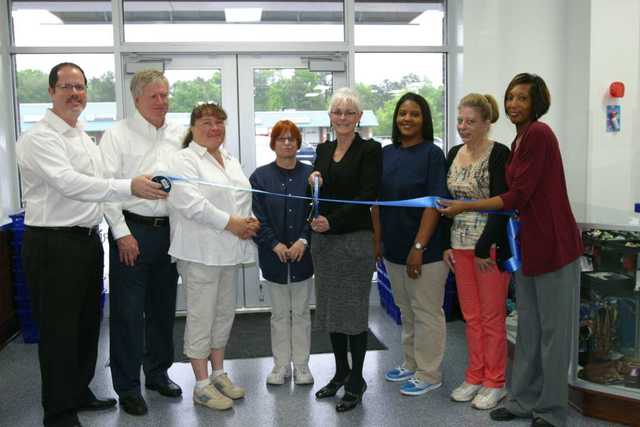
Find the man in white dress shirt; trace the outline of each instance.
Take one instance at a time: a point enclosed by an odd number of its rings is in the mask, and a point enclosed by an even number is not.
[[[130,179],[105,179],[103,162],[98,148],[84,131],[78,119],[87,104],[86,78],[81,68],[73,63],[61,63],[52,68],[49,77],[49,92],[53,106],[39,122],[21,136],[17,144],[17,159],[21,173],[26,227],[22,253],[27,282],[31,293],[34,318],[40,329],[39,356],[42,385],[43,422],[45,426],[80,426],[76,411],[110,408],[116,404],[114,399],[99,400],[89,388],[96,366],[100,319],[99,301],[103,277],[103,252],[98,227],[103,217],[102,201],[130,200],[132,194],[149,199],[159,199],[167,197],[159,185],[143,175]]]
[[[145,415],[148,409],[141,392],[140,367],[144,370],[146,387],[168,397],[180,397],[183,390],[168,377],[167,371],[173,362],[173,331],[178,273],[168,254],[170,231],[166,200],[132,200],[119,203],[110,203],[105,206],[105,214],[111,229],[110,244],[110,359],[113,384],[123,410],[132,415]],[[124,178],[166,170],[168,161],[180,149],[185,130],[181,125],[167,123],[165,117],[168,111],[169,83],[160,71],[146,70],[136,73],[131,82],[131,91],[135,104],[135,110],[131,116],[118,122],[104,133],[100,143],[100,148],[109,176]]]

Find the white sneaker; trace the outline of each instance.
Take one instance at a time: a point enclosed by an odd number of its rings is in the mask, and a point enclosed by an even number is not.
[[[274,366],[271,372],[267,377],[266,382],[271,385],[280,385],[284,384],[285,380],[291,377],[290,367],[284,367]]]
[[[490,409],[495,408],[502,399],[506,397],[507,393],[504,387],[498,388],[493,388],[483,387],[478,393],[472,401],[471,406],[476,409],[482,410],[486,410]]]
[[[294,367],[294,380],[295,384],[300,385],[309,385],[314,383],[314,378],[311,373],[309,369],[308,365],[303,365]]]
[[[465,380],[460,386],[453,390],[450,396],[452,400],[459,402],[465,402],[472,401],[477,394],[482,388],[481,384],[476,384],[478,385],[467,383]]]
[[[239,399],[245,396],[245,389],[239,386],[233,384],[228,377],[226,373],[210,379],[212,384],[226,396],[232,399]]]
[[[194,403],[202,405],[215,410],[225,410],[233,407],[233,400],[219,392],[212,384],[210,384],[200,389],[195,388],[193,394],[193,399]]]

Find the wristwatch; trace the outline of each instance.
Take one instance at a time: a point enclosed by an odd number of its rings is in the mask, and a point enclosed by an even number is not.
[[[424,246],[419,242],[415,242],[413,246],[413,248],[419,251],[423,251],[425,250],[425,246]]]
[[[297,240],[301,241],[304,245],[306,249],[308,246],[308,241],[304,238],[300,238]]]

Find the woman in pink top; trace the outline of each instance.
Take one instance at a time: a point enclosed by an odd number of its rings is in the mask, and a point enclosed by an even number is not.
[[[537,75],[523,73],[515,76],[506,89],[504,102],[505,110],[517,131],[506,169],[508,192],[490,198],[472,201],[442,201],[441,213],[451,217],[466,211],[517,210],[520,221],[520,245],[522,257],[522,267],[516,274],[516,300],[518,315],[518,329],[511,384],[505,406],[491,411],[491,418],[497,421],[507,421],[517,417],[533,418],[532,426],[566,426],[568,388],[567,383],[571,344],[571,328],[576,320],[576,306],[579,278],[579,257],[582,252],[581,238],[569,203],[558,141],[549,126],[537,120],[549,110],[550,96],[545,82]]]

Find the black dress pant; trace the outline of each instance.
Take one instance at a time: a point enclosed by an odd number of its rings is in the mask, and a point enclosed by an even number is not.
[[[96,364],[100,323],[99,301],[103,280],[103,249],[99,234],[82,233],[77,230],[55,230],[26,227],[22,254],[27,283],[31,293],[33,314],[40,331],[39,358],[42,383],[42,403],[44,410],[44,425],[49,426],[64,425],[76,418],[76,410],[86,399],[89,392],[88,387],[93,377]]]
[[[147,383],[161,383],[166,380],[168,368],[172,365],[174,356],[173,341],[173,329],[176,305],[177,270],[168,253],[170,241],[170,229],[168,224],[157,226],[142,224],[127,220],[127,224],[132,234],[138,242],[140,253],[133,267],[127,266],[120,262],[116,241],[110,240],[110,357],[113,386],[120,397],[141,395],[140,368],[143,368]]]

